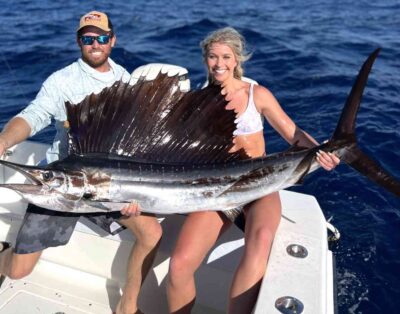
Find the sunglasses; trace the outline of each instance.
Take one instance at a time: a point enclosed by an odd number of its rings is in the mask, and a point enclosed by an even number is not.
[[[91,45],[93,44],[95,40],[101,45],[108,44],[111,36],[109,35],[91,36],[86,36],[82,35],[81,37],[80,35],[80,39],[84,46],[85,45]]]

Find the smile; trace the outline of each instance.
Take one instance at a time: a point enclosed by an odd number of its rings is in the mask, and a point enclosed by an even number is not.
[[[224,69],[217,69],[213,71],[218,74],[222,74],[226,72],[228,70]]]

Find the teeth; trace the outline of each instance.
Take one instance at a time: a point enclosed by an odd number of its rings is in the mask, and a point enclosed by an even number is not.
[[[227,70],[215,70],[215,72],[221,74],[225,72]]]

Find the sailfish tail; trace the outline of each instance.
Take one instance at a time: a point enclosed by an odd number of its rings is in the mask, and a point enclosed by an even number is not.
[[[359,73],[346,102],[336,129],[330,141],[333,145],[344,146],[345,148],[340,155],[341,160],[377,184],[394,194],[400,197],[400,182],[381,166],[379,163],[368,156],[357,146],[357,141],[355,131],[355,124],[357,113],[359,109],[363,92],[371,69],[374,62],[380,51],[379,47],[370,55],[363,65]]]
[[[377,184],[399,197],[400,197],[400,182],[395,178],[387,171],[377,162],[368,156],[356,146],[351,149],[348,152],[344,157],[344,161],[354,169],[364,175]]]

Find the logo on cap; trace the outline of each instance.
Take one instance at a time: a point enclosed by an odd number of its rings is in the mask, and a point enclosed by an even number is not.
[[[89,13],[89,14],[85,16],[84,20],[86,21],[84,22],[89,21],[101,21],[101,15],[99,14],[93,13]]]

